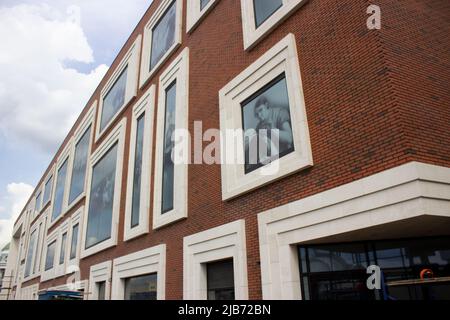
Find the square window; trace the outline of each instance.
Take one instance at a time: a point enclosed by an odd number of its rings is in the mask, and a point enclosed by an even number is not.
[[[187,1],[187,19],[186,23],[187,27],[187,32],[190,33],[194,30],[219,1],[217,0],[198,0],[194,1]]]
[[[163,73],[160,78],[159,85],[156,146],[154,206],[153,211],[153,227],[154,229],[187,217],[187,163],[173,163],[172,154],[179,154],[181,151],[177,148],[186,148],[185,143],[180,143],[174,144],[173,141],[177,137],[172,137],[173,133],[186,131],[188,124],[188,79],[189,57],[189,50],[187,47]]]
[[[151,275],[146,275],[128,278],[124,280],[125,282],[125,289],[124,300],[157,300],[157,274],[149,274]]]
[[[233,259],[229,259],[221,261],[208,263],[206,264],[207,272],[207,280],[208,300],[235,300],[234,278]]]
[[[149,221],[150,191],[151,160],[153,133],[153,124],[155,105],[155,87],[153,84],[150,88],[135,105],[133,108],[131,129],[130,142],[129,162],[128,166],[127,195],[126,199],[124,241],[132,239],[149,231]]]
[[[223,133],[222,153],[225,157],[222,166],[222,199],[227,200],[277,180],[283,177],[309,167],[313,164],[300,71],[298,56],[294,35],[290,34],[272,48],[222,89],[219,94],[220,116],[221,129]]]
[[[308,0],[241,0],[242,17],[244,40],[244,49],[249,50],[253,47],[277,26],[285,20]]]
[[[294,151],[292,125],[286,79],[284,73],[242,103],[242,117],[244,133],[245,163],[245,173],[247,174],[267,164],[276,159],[282,158]]]
[[[183,0],[163,0],[145,27],[143,44],[140,83],[141,88],[146,84],[151,77],[170,56],[178,47],[181,43],[181,32],[182,12]]]

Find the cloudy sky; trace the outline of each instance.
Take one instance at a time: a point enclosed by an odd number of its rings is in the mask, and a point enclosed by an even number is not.
[[[0,0],[0,197],[0,248],[9,241],[13,222],[22,209],[61,143],[120,49],[150,4],[151,0]]]

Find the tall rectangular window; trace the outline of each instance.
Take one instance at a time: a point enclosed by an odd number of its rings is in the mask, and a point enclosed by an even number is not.
[[[176,81],[166,89],[165,117],[164,138],[163,147],[164,145],[163,168],[162,193],[162,212],[163,214],[172,210],[173,209],[174,191],[174,165],[172,156],[174,145],[172,138],[175,129],[176,91]]]
[[[45,265],[45,271],[47,271],[53,268],[54,264],[55,253],[56,245],[56,240],[54,241],[48,245],[47,250]]]
[[[37,248],[41,247],[40,243],[41,239],[42,221],[39,225],[39,227],[37,233],[36,252],[39,256],[36,256],[34,260],[34,264],[33,266],[32,273],[39,272],[40,260],[40,256],[42,253],[38,251],[39,249]]]
[[[283,5],[282,0],[253,0],[254,4],[255,18],[256,27],[258,27],[263,23]]]
[[[64,263],[65,258],[66,244],[67,237],[67,233],[65,233],[62,235],[61,246],[60,250],[59,263],[60,265]]]
[[[64,191],[65,187],[67,168],[68,159],[65,160],[65,161],[58,171],[57,176],[55,194],[54,201],[53,205],[52,220],[53,221],[61,215],[63,206]]]
[[[97,299],[100,300],[105,300],[106,292],[106,281],[96,282],[98,295]]]
[[[109,123],[111,119],[115,116],[118,111],[123,105],[125,101],[126,87],[127,83],[128,65],[122,72],[114,84],[109,91],[105,96],[103,100],[103,104],[101,117],[100,128],[101,133]]]
[[[157,274],[151,274],[149,275],[140,276],[129,278],[124,280],[125,282],[125,300],[157,300]]]
[[[29,243],[26,261],[25,272],[24,274],[25,278],[29,276],[31,272],[31,268],[33,264],[33,257],[35,253],[35,247],[36,235],[37,231],[35,230],[34,230],[30,237],[30,241]]]
[[[209,263],[206,265],[207,269],[207,288],[208,300],[235,300],[234,279],[233,259],[229,259],[227,260]]]
[[[47,204],[50,199],[51,194],[52,190],[53,176],[51,176],[47,181],[45,185],[44,195],[43,199],[43,203],[44,205]]]
[[[84,191],[86,171],[88,157],[89,153],[89,149],[91,133],[91,127],[89,127],[78,142],[75,148],[74,158],[71,181],[69,197],[69,205],[81,195]]]
[[[150,66],[150,70],[152,70],[171,47],[175,41],[175,35],[176,13],[176,1],[173,2],[164,14],[163,16],[155,26],[152,31],[152,42],[151,47]]]
[[[116,143],[97,163],[93,168],[89,206],[89,210],[87,226],[85,248],[87,249],[108,239],[111,237],[112,218],[115,181],[115,175],[116,169],[118,144]]]
[[[41,197],[42,193],[41,192],[37,195],[36,200],[35,211],[40,212],[41,208]]]
[[[77,254],[78,238],[79,228],[79,224],[76,224],[72,229],[71,247],[70,252],[70,260],[75,259]]]
[[[131,228],[136,227],[139,223],[140,210],[141,188],[141,181],[143,153],[144,130],[145,124],[145,113],[143,113],[137,121],[136,143],[135,154],[135,158],[133,178],[133,184],[132,207],[131,224]]]

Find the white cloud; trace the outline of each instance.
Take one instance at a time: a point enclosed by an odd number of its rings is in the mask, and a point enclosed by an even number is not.
[[[93,59],[93,53],[80,23],[80,8],[71,5],[66,11],[58,10],[48,5],[38,5],[24,4],[8,8],[0,8],[0,39],[2,39],[2,49],[0,53],[0,130],[10,143],[27,143],[49,153],[53,153],[65,136],[96,87],[107,70],[107,66],[101,65],[87,75],[65,67],[63,62],[72,61],[91,63]]]
[[[4,207],[3,206],[4,211],[10,214],[9,219],[0,219],[0,249],[5,245],[11,240],[13,227],[15,221],[18,217],[32,193],[34,189],[32,186],[24,183],[12,183],[7,185],[7,192],[6,196],[2,199]]]

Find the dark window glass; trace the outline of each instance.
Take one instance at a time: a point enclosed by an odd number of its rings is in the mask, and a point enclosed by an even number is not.
[[[176,12],[176,1],[174,1],[166,11],[163,16],[153,29],[152,32],[152,44],[151,48],[150,69],[151,70],[157,65],[160,60],[168,50],[173,44],[175,40],[175,34]]]
[[[136,141],[135,152],[134,170],[133,177],[133,185],[132,204],[131,227],[136,227],[139,223],[141,185],[142,164],[143,154],[144,126],[145,124],[145,114],[142,114],[137,121]]]
[[[56,183],[55,195],[54,199],[52,217],[52,221],[59,217],[62,212],[63,201],[65,184],[66,180],[67,166],[68,159],[63,164],[58,171]]]
[[[45,271],[47,271],[53,268],[54,264],[55,251],[56,245],[56,240],[49,244],[47,248],[47,252],[45,264]]]
[[[80,224],[76,224],[72,229],[71,250],[70,248],[70,258],[71,260],[75,258],[76,258],[78,241],[79,225]]]
[[[208,300],[235,300],[234,279],[234,275],[233,260],[227,260],[209,263],[206,265],[207,269],[207,288]]]
[[[87,249],[110,238],[111,234],[113,206],[116,167],[117,157],[117,142],[93,168],[91,189],[89,203],[88,223],[87,224],[86,243],[85,247]]]
[[[40,192],[36,198],[35,212],[36,211],[38,211],[38,213],[41,209],[41,194]]]
[[[64,233],[62,236],[61,245],[60,251],[59,262],[60,265],[64,263],[65,257],[67,234],[68,233]]]
[[[256,26],[257,28],[263,23],[282,6],[282,0],[253,0],[254,4],[255,20]]]
[[[125,300],[157,300],[157,274],[152,274],[148,275],[140,276],[125,279]]]
[[[106,281],[101,281],[103,282],[97,282],[96,285],[97,283],[98,296],[98,300],[105,300],[106,286]]]
[[[83,135],[77,144],[75,148],[73,167],[69,197],[69,205],[84,191],[85,183],[86,169],[89,152],[89,145],[91,133],[91,127],[89,127]]]
[[[375,299],[394,300],[450,299],[450,281],[445,281],[450,275],[450,237],[441,237],[439,238],[429,238],[349,243],[340,244],[318,245],[299,247],[300,271],[302,279],[302,291],[305,299],[322,300],[371,300]],[[381,281],[382,290],[368,290],[367,285],[367,268],[370,264],[380,266],[382,272]],[[432,269],[435,278],[423,282],[420,278],[420,272],[426,269]]]
[[[210,1],[211,0],[200,0],[200,10],[203,10],[207,5]]]
[[[245,165],[245,173],[247,174],[267,164],[276,159],[281,158],[294,151],[294,145],[288,93],[286,79],[284,73],[242,103],[242,117],[244,133]]]
[[[26,263],[24,276],[27,277],[29,276],[31,272],[32,262],[34,254],[35,248],[36,234],[36,230],[31,234],[30,239],[26,260]]]
[[[51,176],[47,181],[45,185],[45,189],[44,193],[43,202],[44,206],[50,199],[50,197],[52,189],[53,176]]]
[[[162,214],[171,211],[173,208],[174,186],[174,165],[172,156],[174,145],[172,138],[175,129],[176,103],[176,81],[170,87],[166,89],[166,104],[165,117],[164,140],[163,172],[162,191]]]
[[[106,95],[103,101],[101,120],[100,127],[100,131],[103,131],[105,127],[109,124],[110,120],[115,116],[118,111],[123,105],[125,101],[126,88],[127,80],[127,73],[128,65],[122,72],[112,87]]]

